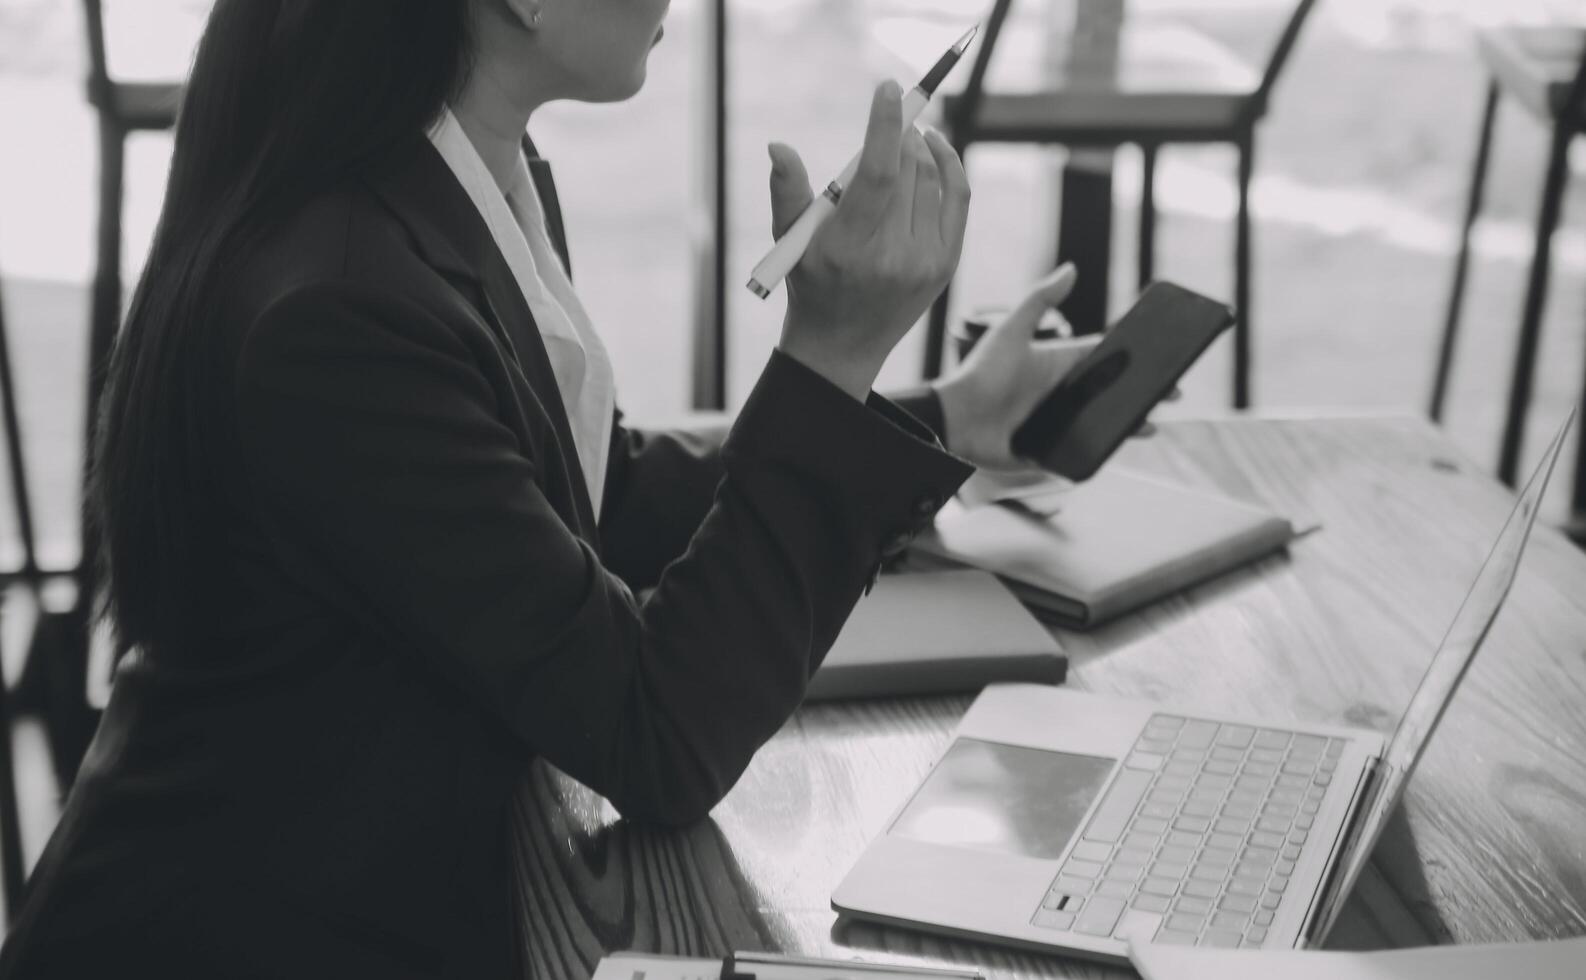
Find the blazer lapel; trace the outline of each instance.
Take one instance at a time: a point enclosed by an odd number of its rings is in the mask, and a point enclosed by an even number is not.
[[[573,529],[593,545],[598,542],[597,526],[560,391],[539,328],[509,266],[475,206],[440,155],[425,138],[393,155],[388,166],[369,179],[369,186],[411,233],[417,250],[426,262],[455,282],[471,287],[463,292],[511,356],[553,427],[557,450],[570,481],[569,496],[574,505]],[[566,257],[559,207],[550,234],[565,265]],[[545,206],[549,223],[555,201],[553,188]]]
[[[549,162],[541,157],[531,139],[525,134],[523,141],[523,148],[533,184],[546,218],[548,236],[563,266],[564,271],[570,282],[572,278],[570,258],[559,201]]]

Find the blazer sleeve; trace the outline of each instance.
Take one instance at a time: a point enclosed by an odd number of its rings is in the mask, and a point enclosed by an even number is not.
[[[882,398],[863,406],[793,360],[774,354],[720,451],[722,477],[707,512],[682,554],[643,603],[559,517],[536,486],[536,462],[501,414],[505,397],[464,332],[406,300],[352,283],[306,285],[278,301],[250,328],[237,365],[238,440],[249,497],[285,571],[398,651],[430,666],[552,763],[607,797],[625,815],[674,825],[698,820],[730,789],[758,747],[784,723],[884,553],[916,529],[967,476],[970,468],[909,430],[910,420]]]
[[[600,526],[602,557],[607,567],[635,590],[653,588],[665,566],[680,556],[708,513],[723,474],[720,450],[729,428],[725,425],[670,431],[650,431],[625,427],[620,410],[614,420]],[[946,440],[939,397],[926,385],[889,396],[909,420],[902,425],[928,441]]]

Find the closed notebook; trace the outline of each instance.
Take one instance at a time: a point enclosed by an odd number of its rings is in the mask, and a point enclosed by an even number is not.
[[[1057,494],[964,509],[940,516],[934,526],[916,538],[915,547],[924,553],[996,573],[1030,606],[1067,625],[1091,627],[1260,558],[1285,546],[1296,535],[1292,523],[1277,514],[1215,494],[1186,488],[1123,471],[1105,469],[1093,479]]]
[[[1014,681],[1060,683],[1064,679],[1067,661],[1053,637],[994,575],[971,569],[883,574],[869,594],[861,599],[808,688],[806,700],[973,692],[992,682]]]

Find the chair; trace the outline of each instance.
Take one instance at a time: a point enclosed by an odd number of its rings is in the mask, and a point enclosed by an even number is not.
[[[4,423],[8,466],[12,480],[12,495],[23,552],[21,568],[6,571],[1,577],[20,581],[29,586],[36,586],[41,576],[36,556],[33,523],[15,397],[15,388],[4,316],[4,300],[0,296],[0,412]],[[20,814],[17,800],[11,737],[11,699],[4,676],[0,673],[0,884],[8,916],[15,916],[24,895],[25,872],[20,841]],[[0,617],[14,612],[0,606]]]
[[[1235,268],[1235,305],[1240,315],[1235,327],[1233,402],[1238,409],[1250,405],[1250,305],[1251,223],[1248,198],[1253,162],[1254,127],[1266,112],[1270,94],[1315,0],[1299,0],[1279,36],[1264,72],[1259,77],[1226,57],[1201,36],[1179,28],[1173,42],[1149,49],[1141,67],[1126,58],[1122,78],[1111,68],[1076,56],[1064,88],[1028,94],[999,94],[984,91],[985,75],[1013,0],[996,0],[964,90],[944,100],[945,133],[961,155],[973,144],[990,142],[1064,145],[1073,148],[1112,148],[1133,143],[1144,152],[1138,275],[1142,286],[1154,277],[1155,202],[1153,189],[1157,151],[1172,143],[1231,143],[1239,152]],[[925,374],[932,378],[940,372],[949,298],[945,292],[932,308],[927,336]]]
[[[15,757],[13,748],[11,695],[4,680],[0,677],[0,890],[4,898],[7,920],[15,920],[25,896],[26,873],[20,835],[20,815],[15,774]],[[14,614],[12,610],[0,607],[0,617]]]
[[[37,559],[35,534],[15,392],[14,374],[10,359],[9,342],[4,313],[4,299],[0,295],[0,421],[4,427],[8,469],[10,474],[12,498],[22,550],[20,568],[0,570],[0,580],[21,580],[36,584],[43,575]]]
[[[1501,97],[1507,95],[1551,129],[1552,136],[1536,226],[1532,258],[1523,305],[1498,464],[1498,477],[1513,487],[1517,476],[1550,273],[1551,241],[1558,222],[1568,174],[1568,151],[1572,140],[1586,128],[1586,27],[1548,26],[1496,28],[1477,33],[1479,54],[1490,75],[1444,329],[1439,348],[1429,412],[1433,420],[1441,422],[1454,355],[1469,265],[1471,229],[1482,205],[1496,114]],[[1586,422],[1577,422],[1579,441],[1569,534],[1579,543],[1586,543]],[[1586,405],[1585,383],[1581,397]]]
[[[124,83],[111,79],[107,62],[102,0],[83,0],[90,62],[87,95],[98,116],[101,161],[96,259],[90,322],[88,407],[87,425],[90,435],[96,420],[105,367],[120,320],[123,297],[121,274],[125,147],[128,136],[138,131],[164,131],[174,128],[183,87],[180,83]]]
[[[184,89],[181,83],[130,83],[113,80],[108,69],[102,0],[82,0],[89,55],[88,99],[98,116],[101,163],[97,239],[88,344],[83,484],[86,488],[90,454],[109,357],[122,315],[122,221],[126,140],[132,133],[172,130]],[[44,658],[46,716],[52,751],[63,785],[69,785],[97,723],[97,713],[86,701],[89,639],[97,544],[86,521],[81,528],[81,553],[75,573],[77,597],[74,608],[51,614],[40,626],[40,638],[36,644]]]

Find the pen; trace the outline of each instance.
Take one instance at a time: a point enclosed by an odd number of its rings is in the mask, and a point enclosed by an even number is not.
[[[856,153],[837,178],[812,201],[754,269],[747,287],[763,300],[800,260],[817,230],[834,211],[842,193],[857,171],[860,155]],[[916,121],[940,83],[956,64],[978,31],[977,25],[972,27],[935,63],[918,84],[905,94],[902,101],[902,126],[905,133]]]

